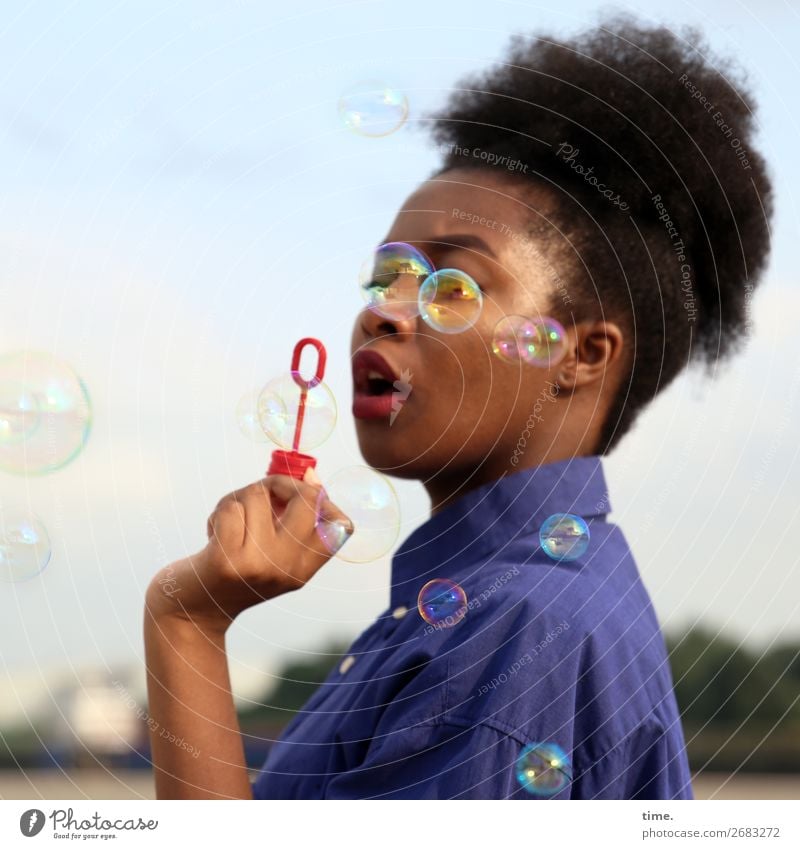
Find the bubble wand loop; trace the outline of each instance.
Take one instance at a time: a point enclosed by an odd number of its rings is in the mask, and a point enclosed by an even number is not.
[[[273,451],[269,468],[267,474],[284,474],[301,480],[307,469],[316,467],[316,457],[298,452],[305,411],[308,391],[318,385],[323,380],[327,356],[325,346],[318,340],[311,337],[302,338],[294,347],[291,365],[291,374],[294,381],[301,389],[293,442],[292,451],[278,450]],[[313,379],[306,380],[301,376],[299,368],[302,351],[308,345],[314,346],[318,354],[317,365]]]

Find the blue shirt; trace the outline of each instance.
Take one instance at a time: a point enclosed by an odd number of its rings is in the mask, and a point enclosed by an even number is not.
[[[517,781],[515,763],[525,745],[555,742],[571,758],[572,780],[551,798],[693,799],[683,737],[660,627],[622,531],[605,518],[611,507],[599,456],[575,458],[515,472],[467,492],[410,534],[393,556],[390,607],[356,639],[342,663],[335,667],[272,747],[252,789],[257,799],[454,798],[536,798]],[[573,561],[554,561],[539,547],[539,527],[553,513],[580,514],[590,527],[590,542],[585,554]],[[444,628],[429,625],[416,609],[419,588],[435,577],[457,582],[467,593],[467,615]]]

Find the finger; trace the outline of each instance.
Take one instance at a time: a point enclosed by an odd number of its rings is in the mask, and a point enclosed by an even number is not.
[[[321,487],[318,491],[313,509],[309,509],[309,505],[300,499],[290,501],[281,520],[282,532],[301,542],[313,555],[320,565],[331,557],[353,532],[353,523],[345,513],[329,499],[325,490]]]
[[[328,558],[337,553],[352,535],[355,529],[352,520],[334,504],[328,500],[320,511],[315,528],[318,537],[322,542]]]
[[[235,493],[238,501],[245,507],[245,545],[249,539],[255,540],[261,547],[269,544],[275,533],[273,513],[273,508],[270,491],[262,480],[240,490]]]
[[[211,517],[211,521],[213,532],[213,537],[219,544],[224,552],[233,552],[241,548],[244,541],[245,531],[245,513],[243,505],[232,497],[228,496],[221,500]]]
[[[301,495],[306,501],[314,504],[321,487],[286,475],[269,475],[263,479],[262,483],[277,500],[284,504]]]
[[[323,496],[322,487],[312,486],[296,480],[274,482],[271,492],[283,503],[283,507],[275,523],[277,533],[287,536],[302,542],[308,537],[309,531],[315,523],[320,500]]]
[[[307,474],[303,482],[284,475],[270,475],[263,481],[277,499],[286,503],[286,507],[277,524],[278,533],[301,545],[308,553],[318,568],[331,557],[353,532],[354,526],[349,517],[329,499],[317,476]]]

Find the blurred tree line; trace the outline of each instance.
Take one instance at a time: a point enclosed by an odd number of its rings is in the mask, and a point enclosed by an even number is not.
[[[763,651],[754,650],[705,628],[695,628],[682,635],[671,635],[667,639],[676,697],[680,708],[690,763],[693,770],[772,772],[800,772],[800,644],[779,644]]]

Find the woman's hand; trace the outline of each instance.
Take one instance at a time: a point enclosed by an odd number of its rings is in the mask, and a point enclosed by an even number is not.
[[[223,497],[207,520],[208,544],[199,553],[170,564],[155,575],[147,591],[147,605],[152,617],[167,615],[188,620],[202,629],[223,633],[238,614],[248,607],[304,586],[332,555],[317,533],[316,524],[318,516],[343,522],[352,530],[351,521],[327,499],[315,473],[310,469],[302,482],[285,475],[272,475]]]

